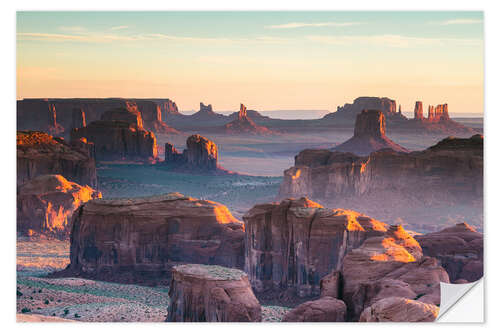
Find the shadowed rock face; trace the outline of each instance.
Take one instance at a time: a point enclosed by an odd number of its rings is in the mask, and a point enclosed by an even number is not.
[[[446,270],[452,282],[455,282],[461,279],[461,283],[468,282],[473,282],[479,279],[483,276],[483,234],[478,232],[466,223],[462,223],[452,227],[444,229],[438,232],[421,235],[415,237],[421,245],[423,250],[424,254],[438,259]]]
[[[417,101],[415,105],[414,112],[414,119],[424,119],[423,112],[423,106],[421,101]]]
[[[286,314],[282,321],[285,322],[344,322],[346,314],[346,307],[343,301],[329,296],[316,300],[303,303]]]
[[[59,174],[69,180],[82,185],[88,185],[96,189],[97,183],[95,161],[91,153],[93,149],[92,145],[84,142],[80,142],[70,145],[60,138],[55,138],[43,132],[29,132],[17,131],[17,186],[40,175],[53,174]]]
[[[95,155],[97,160],[130,160],[151,161],[157,158],[157,149],[156,138],[153,132],[145,131],[142,126],[143,122],[140,113],[134,110],[130,111],[123,109],[116,109],[103,113],[102,120],[92,122],[87,127],[73,129],[71,133],[71,141],[77,141],[82,138],[86,138],[88,141],[93,143],[95,148]]]
[[[352,200],[377,195],[380,206],[386,205],[388,209],[392,209],[394,204],[403,198],[410,198],[412,203],[430,205],[450,203],[482,202],[483,190],[483,140],[481,136],[474,136],[468,139],[449,138],[426,150],[408,153],[398,153],[391,151],[380,151],[372,153],[367,157],[359,157],[353,154],[310,149],[302,151],[295,157],[295,166],[284,172],[284,179],[280,189],[280,198],[307,196],[313,199],[334,202],[348,198]]]
[[[400,152],[408,152],[408,150],[395,143],[386,136],[386,122],[384,114],[380,111],[376,110],[363,110],[357,117],[353,137],[347,141],[333,148],[334,151],[348,152],[361,155],[366,155],[382,149],[389,149]]]
[[[54,135],[64,133],[64,129],[57,121],[57,117],[55,105],[46,99],[26,99],[21,101],[17,101],[17,129],[20,130],[43,131]]]
[[[72,122],[71,127],[74,128],[79,128],[84,127],[86,126],[86,122],[85,113],[81,108],[74,108],[72,112]]]
[[[434,322],[439,313],[439,308],[434,305],[400,297],[391,297],[380,300],[364,310],[360,318],[359,322]]]
[[[24,235],[39,234],[51,235],[63,238],[69,236],[71,226],[70,223],[73,212],[82,204],[92,199],[101,197],[101,194],[88,186],[81,186],[73,182],[70,182],[60,175],[42,175],[28,181],[19,187],[17,193],[17,230]]]
[[[238,118],[224,125],[224,131],[227,133],[236,134],[267,135],[272,134],[272,131],[267,128],[262,126],[258,126],[253,120],[248,117],[247,112],[246,106],[240,103],[240,110],[238,114]]]
[[[249,275],[252,285],[257,292],[262,292],[268,290],[280,290],[291,288],[301,297],[320,294],[320,279],[332,271],[340,268],[343,259],[348,251],[361,245],[367,237],[382,235],[386,230],[386,224],[353,211],[338,209],[327,209],[316,203],[304,198],[297,200],[288,199],[278,203],[256,205],[244,215],[246,251],[245,256],[245,270]]]
[[[359,248],[354,249],[346,255],[340,272],[342,279],[342,298],[347,306],[348,319],[357,320],[364,309],[381,299],[394,296],[399,296],[418,300],[425,303],[440,304],[440,282],[449,283],[449,278],[447,273],[438,263],[436,259],[423,256],[421,247],[416,240],[412,237],[400,226],[391,226],[385,236],[368,238]]]
[[[229,267],[243,268],[244,233],[242,223],[235,219],[226,207],[214,202],[189,198],[177,193],[141,198],[109,200],[93,200],[81,206],[73,215],[71,238],[70,257],[71,262],[67,273],[75,274],[94,278],[123,282],[148,284],[165,283],[170,273],[172,265],[185,262],[190,263],[213,264]]]
[[[260,304],[253,293],[246,274],[242,271],[214,265],[209,266],[188,264],[174,267],[169,292],[170,300],[167,321],[174,322],[260,322],[262,318]]]
[[[207,173],[216,174],[220,173],[224,174],[229,173],[218,165],[218,150],[216,144],[212,141],[202,136],[196,134],[189,137],[186,142],[186,149],[181,153],[170,143],[165,143],[165,160],[164,162],[166,166],[174,168],[175,170],[200,173]]]

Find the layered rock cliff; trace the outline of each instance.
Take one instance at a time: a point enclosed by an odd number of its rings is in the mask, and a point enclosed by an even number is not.
[[[366,155],[382,149],[390,149],[399,152],[408,152],[408,150],[395,143],[386,136],[386,119],[382,111],[376,110],[364,110],[357,115],[353,137],[345,142],[333,148],[334,151],[348,152],[361,155]]]
[[[390,118],[397,117],[395,118],[405,117],[397,112],[396,101],[386,97],[358,97],[352,103],[345,103],[343,107],[338,106],[336,112],[330,113],[324,116],[323,119],[328,120],[334,120],[340,122],[354,123],[355,118],[362,110],[369,109],[380,110],[386,117]]]
[[[187,138],[186,145],[186,150],[185,148],[181,154],[171,143],[165,143],[165,156],[164,165],[172,170],[190,172],[217,174],[219,173],[224,174],[229,172],[218,165],[218,152],[217,145],[212,141],[202,136],[196,134]]]
[[[273,133],[272,131],[267,128],[263,126],[258,126],[253,120],[248,117],[247,112],[246,106],[240,103],[240,109],[238,114],[238,118],[224,125],[224,132],[231,134],[239,134],[262,135],[269,135]]]
[[[33,131],[41,131],[56,135],[64,132],[64,128],[58,123],[55,105],[47,99],[26,99],[21,101],[17,101],[17,129],[24,131],[30,130]]]
[[[280,198],[306,196],[325,203],[338,205],[352,209],[361,209],[371,215],[384,216],[384,211],[397,211],[398,216],[404,216],[405,219],[417,216],[421,210],[417,207],[428,207],[423,210],[427,211],[432,207],[442,207],[449,210],[452,205],[466,205],[476,207],[477,214],[481,215],[483,192],[483,137],[478,135],[466,139],[448,138],[425,150],[408,153],[400,153],[392,151],[380,151],[372,153],[366,157],[360,157],[353,154],[310,149],[300,152],[295,158],[295,166],[285,171],[279,194]]]
[[[77,183],[83,186],[88,185],[93,188],[97,188],[97,181],[95,161],[93,154],[93,145],[83,142],[77,142],[71,145],[60,138],[55,138],[45,133],[41,132],[27,131],[28,132],[17,131],[17,186],[40,175],[53,174],[59,174],[69,180]]]
[[[82,138],[86,138],[87,141],[93,143],[95,147],[95,155],[97,160],[128,160],[151,161],[156,160],[158,151],[156,142],[156,138],[153,132],[146,131],[142,126],[142,117],[138,111],[123,109],[115,109],[105,112],[102,116],[102,120],[92,122],[87,127],[73,129],[71,133],[71,142],[77,141]]]
[[[106,200],[101,199],[88,202],[80,207],[73,215],[71,236],[70,257],[71,262],[66,273],[107,280],[135,283],[165,283],[174,264],[185,263],[213,264],[242,269],[244,260],[244,237],[243,224],[234,218],[226,207],[215,202],[190,198],[177,193],[141,198]]]
[[[320,294],[320,280],[333,270],[340,269],[344,256],[352,249],[360,246],[367,238],[384,234],[387,226],[383,223],[353,211],[338,209],[328,209],[306,198],[295,200],[285,200],[280,203],[264,204],[256,205],[242,217],[245,223],[245,270],[248,274],[253,287],[258,292],[292,289],[301,297]]]
[[[81,186],[76,183],[68,181],[62,175],[42,175],[29,180],[17,188],[17,229],[20,234],[28,236],[42,234],[65,238],[69,236],[71,226],[70,223],[73,212],[83,203],[96,198],[100,198],[101,194],[88,186]]]

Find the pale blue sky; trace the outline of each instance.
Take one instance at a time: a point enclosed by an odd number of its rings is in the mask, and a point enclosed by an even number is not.
[[[407,110],[412,108],[415,100],[424,100],[424,105],[449,102],[451,112],[482,112],[483,98],[483,16],[481,12],[20,12],[17,18],[18,97],[173,97],[183,110],[197,108],[199,101],[211,102],[217,110],[235,110],[241,101],[254,109],[331,109],[362,95],[394,97]]]

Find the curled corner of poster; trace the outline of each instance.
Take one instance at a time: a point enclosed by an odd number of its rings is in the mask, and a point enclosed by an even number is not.
[[[437,322],[460,323],[480,323],[484,322],[484,278],[481,279],[472,283],[464,284],[456,284],[440,283],[441,298],[440,311],[436,320]]]

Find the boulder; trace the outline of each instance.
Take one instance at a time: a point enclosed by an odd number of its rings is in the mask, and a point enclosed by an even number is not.
[[[112,281],[153,284],[164,283],[168,279],[172,265],[183,263],[213,264],[243,269],[244,259],[244,237],[243,224],[232,216],[227,207],[215,202],[187,197],[177,193],[156,196],[127,199],[105,200],[101,199],[88,202],[82,205],[73,215],[70,251],[70,262],[68,273]]]
[[[258,126],[253,120],[248,117],[247,112],[246,106],[240,103],[240,110],[238,114],[238,118],[237,118],[230,122],[224,125],[224,129],[223,129],[225,133],[234,134],[239,134],[262,135],[270,135],[274,133],[271,130],[263,126]]]
[[[345,142],[333,148],[334,151],[348,152],[360,155],[367,155],[375,151],[383,149],[390,149],[399,152],[409,152],[408,150],[395,143],[386,136],[386,121],[384,113],[378,110],[364,110],[359,114],[357,115],[353,137]]]
[[[389,297],[378,301],[365,309],[360,317],[360,322],[434,322],[439,313],[439,307],[434,305],[413,300],[401,297]]]
[[[53,137],[43,132],[27,131],[17,131],[17,186],[21,185],[25,182],[40,175],[55,174],[59,174],[68,180],[79,184],[83,186],[88,185],[93,188],[97,188],[97,181],[95,160],[92,154],[93,149],[92,145],[82,142],[75,144],[69,144],[62,139]]]
[[[250,286],[247,275],[243,271],[214,265],[190,264],[175,266],[172,271],[172,277],[169,292],[170,300],[167,321],[174,322],[260,322],[262,318],[261,307]]]
[[[282,320],[284,322],[344,322],[346,315],[346,306],[343,301],[332,297],[326,296],[317,300],[305,302],[287,313]]]
[[[368,238],[359,248],[354,249],[346,255],[341,269],[342,283],[342,298],[347,306],[348,318],[356,320],[364,309],[380,299],[393,296],[410,297],[420,301],[440,304],[439,294],[440,290],[440,282],[449,283],[449,278],[447,273],[438,263],[436,259],[423,256],[422,251],[417,241],[412,237],[400,226],[391,226],[385,236]]]
[[[292,289],[301,297],[320,294],[320,280],[333,270],[340,269],[344,257],[348,251],[359,246],[369,237],[384,235],[387,226],[381,222],[353,211],[338,209],[328,209],[306,198],[284,200],[280,203],[262,204],[256,205],[243,216],[245,224],[245,270],[249,275],[253,288],[257,291]]]
[[[446,228],[438,232],[421,235],[415,237],[421,245],[425,255],[437,258],[446,270],[452,282],[462,279],[472,283],[483,276],[483,234],[478,232],[466,223],[460,223],[453,227]]]
[[[137,111],[130,111],[123,108],[108,111],[103,114],[102,120],[92,122],[88,126],[81,128],[76,128],[71,131],[71,141],[77,141],[82,138],[94,144],[95,154],[97,160],[104,161],[114,160],[153,161],[157,158],[157,150],[156,138],[153,132],[146,131],[142,126],[142,119],[141,114]]]
[[[101,193],[96,191],[88,186],[81,186],[73,182],[68,181],[62,175],[41,175],[26,182],[17,189],[17,229],[22,235],[42,234],[55,236],[63,238],[68,237],[71,227],[70,223],[73,212],[83,203],[93,199],[101,197]]]

